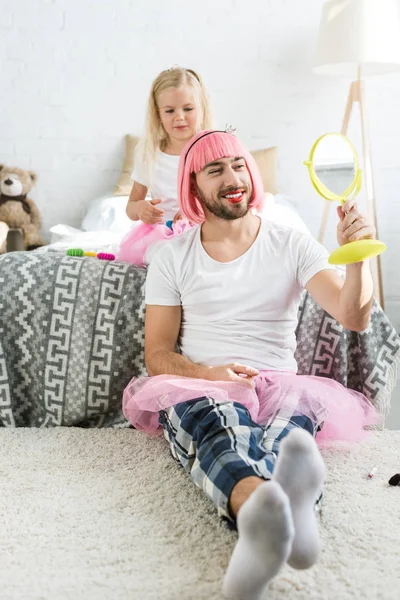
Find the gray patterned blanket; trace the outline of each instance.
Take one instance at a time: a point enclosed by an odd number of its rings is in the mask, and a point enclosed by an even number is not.
[[[52,426],[115,427],[129,427],[121,412],[122,393],[131,376],[145,374],[144,357],[144,295],[145,270],[118,262],[106,262],[91,258],[73,258],[57,252],[37,253],[14,253],[0,256],[0,426],[48,427]],[[375,303],[369,329],[360,334],[346,331],[317,305],[309,295],[305,293],[299,312],[297,359],[300,373],[331,377],[351,388],[361,391],[384,413],[388,407],[400,357],[400,339],[380,307]]]

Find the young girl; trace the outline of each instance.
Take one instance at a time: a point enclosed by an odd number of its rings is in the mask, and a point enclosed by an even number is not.
[[[117,259],[123,261],[143,266],[148,264],[151,253],[146,251],[156,242],[179,235],[189,224],[180,211],[177,190],[177,179],[180,152],[186,144],[199,130],[211,128],[211,110],[207,92],[198,74],[194,70],[178,67],[174,67],[160,73],[152,85],[149,97],[145,135],[136,149],[134,170],[132,176],[134,182],[126,210],[129,219],[142,222],[126,235],[117,254]],[[145,199],[150,191],[151,200]]]

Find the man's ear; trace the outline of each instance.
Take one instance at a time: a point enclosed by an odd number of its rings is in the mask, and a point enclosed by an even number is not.
[[[190,177],[190,192],[193,196],[198,197],[198,190],[197,186],[196,177],[194,173],[192,173]]]

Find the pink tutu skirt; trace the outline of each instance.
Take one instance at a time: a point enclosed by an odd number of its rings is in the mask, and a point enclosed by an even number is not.
[[[139,266],[148,266],[152,254],[151,249],[155,250],[158,243],[175,237],[181,234],[192,226],[188,221],[180,220],[175,223],[171,228],[162,223],[152,225],[152,224],[141,223],[126,234],[122,241],[119,249],[116,254],[117,261],[127,262]]]
[[[160,411],[179,403],[208,395],[218,402],[238,402],[248,409],[253,421],[265,427],[277,416],[289,418],[300,414],[308,416],[315,423],[323,427],[316,437],[319,447],[333,440],[356,441],[364,438],[367,434],[365,427],[382,423],[382,417],[371,403],[363,394],[346,388],[332,379],[314,376],[298,375],[292,372],[272,371],[262,371],[255,379],[255,388],[231,382],[220,382],[166,375],[133,378],[123,392],[123,413],[133,426],[149,435],[157,435],[163,432],[158,420]]]

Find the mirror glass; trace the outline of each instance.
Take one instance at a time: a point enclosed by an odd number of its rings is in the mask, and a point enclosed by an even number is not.
[[[355,160],[352,147],[347,141],[340,136],[332,134],[324,137],[318,144],[315,149],[313,157],[313,168],[317,177],[325,187],[335,194],[342,195],[354,181],[356,173]]]

